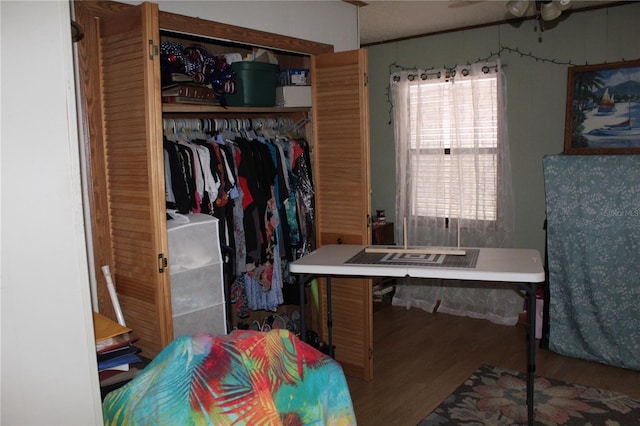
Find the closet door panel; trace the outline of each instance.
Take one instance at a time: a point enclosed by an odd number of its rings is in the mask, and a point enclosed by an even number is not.
[[[370,181],[368,103],[368,90],[366,86],[367,57],[365,49],[354,51],[312,56],[314,133],[316,141],[313,154],[316,194],[316,222],[319,245],[340,243],[351,244],[370,244],[368,221],[370,206]],[[367,380],[372,380],[372,293],[370,280],[334,278],[332,284],[333,342],[336,347],[336,357],[347,374]],[[326,297],[320,301],[326,305]],[[326,327],[322,331],[326,337]]]
[[[332,278],[332,308],[333,342],[335,346],[335,356],[342,366],[345,374],[368,381],[373,379],[372,336],[372,311],[371,280],[365,279],[356,279]],[[326,296],[322,302],[326,303]]]
[[[146,356],[153,357],[173,339],[169,280],[164,263],[167,253],[162,140],[159,59],[155,51],[159,38],[157,4],[144,3],[123,13],[114,13],[101,19],[99,25],[99,48],[104,130],[104,144],[108,210],[113,263],[111,270],[126,323],[139,338],[138,345]]]
[[[80,87],[81,128],[83,132],[81,140],[83,145],[85,157],[85,169],[89,186],[87,190],[89,200],[91,224],[90,228],[94,270],[96,285],[92,292],[99,311],[112,319],[116,318],[105,281],[102,276],[99,265],[112,264],[108,209],[108,201],[106,195],[106,179],[104,159],[103,128],[99,71],[98,44],[98,21],[88,2],[74,2],[75,19],[84,30],[85,36],[76,44],[78,51],[78,68]]]

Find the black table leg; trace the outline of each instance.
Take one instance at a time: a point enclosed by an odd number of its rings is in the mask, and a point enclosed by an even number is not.
[[[305,285],[308,280],[313,278],[313,276],[300,274],[298,277],[298,281],[300,296],[300,317],[301,323],[300,327],[301,333],[300,337],[302,341],[307,341],[306,330],[305,305],[306,301],[305,296]],[[328,334],[329,356],[334,357],[334,350],[332,342],[332,309],[331,286],[331,277],[327,276],[326,279],[327,307],[327,320]]]
[[[326,277],[327,309],[327,320],[328,334],[329,356],[334,359],[334,351],[332,341],[332,312],[331,289],[331,277]]]
[[[301,273],[298,277],[299,292],[300,306],[300,339],[305,342],[307,341],[306,330],[305,305],[306,301],[305,296],[305,285],[307,278],[307,276]]]

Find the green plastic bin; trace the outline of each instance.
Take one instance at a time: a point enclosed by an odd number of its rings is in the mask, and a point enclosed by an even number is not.
[[[226,101],[229,106],[270,107],[275,106],[276,100],[276,84],[278,76],[279,67],[275,64],[251,61],[232,62],[231,66],[236,75],[236,93],[226,95]]]

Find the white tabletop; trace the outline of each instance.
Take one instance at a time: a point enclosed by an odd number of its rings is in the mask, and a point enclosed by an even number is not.
[[[333,275],[375,277],[407,277],[453,279],[487,281],[540,283],[544,281],[545,277],[543,265],[538,251],[533,249],[492,248],[478,248],[479,252],[475,267],[456,267],[413,265],[363,264],[344,263],[367,247],[363,245],[325,245],[289,265],[291,273],[308,274],[322,276]]]

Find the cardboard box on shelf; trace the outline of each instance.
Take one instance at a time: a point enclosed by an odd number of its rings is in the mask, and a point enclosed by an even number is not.
[[[276,105],[280,107],[310,107],[312,103],[311,98],[311,86],[284,86],[276,88]]]

